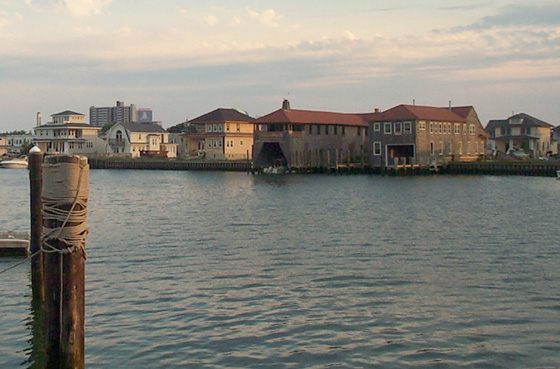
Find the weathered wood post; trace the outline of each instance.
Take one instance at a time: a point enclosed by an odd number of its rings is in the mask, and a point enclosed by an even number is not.
[[[89,170],[87,159],[76,156],[47,156],[43,169],[43,190],[42,195],[43,207],[43,243],[45,275],[45,296],[47,341],[46,346],[47,355],[46,362],[48,368],[84,368],[85,285],[85,238],[88,232],[86,221],[88,192]]]
[[[39,148],[35,146],[29,151],[28,162],[30,185],[30,254],[33,255],[31,262],[31,268],[32,290],[33,299],[42,302],[44,301],[43,255],[41,252],[41,239],[43,230],[42,207],[42,201],[41,197],[42,191],[42,172],[43,154]]]

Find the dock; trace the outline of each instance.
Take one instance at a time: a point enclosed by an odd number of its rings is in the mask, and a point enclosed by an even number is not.
[[[29,240],[30,238],[29,233],[25,232],[13,231],[2,231],[0,234],[0,256],[17,256],[19,255],[24,256],[28,255],[29,251]]]

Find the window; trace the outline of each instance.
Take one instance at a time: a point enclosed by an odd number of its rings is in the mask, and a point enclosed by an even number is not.
[[[381,123],[377,122],[375,122],[374,125],[374,132],[379,132],[381,128]]]
[[[223,141],[221,140],[217,140],[218,146],[218,148],[222,148],[223,146]]]
[[[333,126],[334,135],[337,135],[337,130],[338,126],[336,125]]]
[[[384,134],[391,134],[392,132],[392,124],[389,122],[385,122],[384,125]]]
[[[432,134],[433,132],[433,122],[430,122],[429,125],[429,133]]]
[[[230,124],[228,124],[230,123],[226,124],[226,131],[229,132],[230,130]]]
[[[434,142],[430,142],[430,155],[434,155]]]
[[[478,154],[479,149],[478,142],[475,142],[475,152],[473,153]]]
[[[317,134],[320,135],[321,133],[321,126],[319,125],[317,125]]]
[[[439,154],[442,155],[443,155],[444,145],[443,141],[440,141],[439,150]]]
[[[462,155],[463,153],[463,142],[461,141],[460,140],[458,144],[459,144],[458,152],[459,150],[459,155]]]
[[[454,128],[454,133],[456,134],[460,134],[460,125],[461,124],[455,123]]]
[[[329,135],[329,125],[326,125],[325,128],[325,134],[328,135]]]
[[[380,156],[381,154],[381,142],[377,141],[373,143],[373,154],[376,156]]]
[[[240,146],[243,146],[243,141],[241,139],[240,144]]]
[[[467,133],[467,124],[463,124],[463,134],[466,135]]]
[[[217,126],[218,130],[218,132],[222,132],[223,130],[223,126],[222,124],[218,124]]]
[[[470,124],[469,127],[469,133],[470,135],[474,135],[475,133],[475,126],[474,124]]]
[[[236,128],[237,132],[240,132],[240,124],[237,124]]]
[[[438,123],[438,128],[439,134],[442,134],[443,133],[442,128],[443,123],[442,125],[442,123]]]
[[[419,121],[418,124],[418,130],[425,130],[426,128],[426,122],[424,121]]]
[[[313,126],[311,125],[309,125],[309,134],[312,134],[313,130]]]
[[[448,149],[449,155],[452,155],[453,154],[452,147],[452,143],[450,140],[448,143]]]
[[[394,133],[397,135],[401,135],[402,133],[402,123],[400,122],[395,122],[394,127]]]
[[[404,134],[411,134],[411,128],[412,126],[411,122],[404,122]]]
[[[342,135],[345,135],[345,126],[342,126]]]

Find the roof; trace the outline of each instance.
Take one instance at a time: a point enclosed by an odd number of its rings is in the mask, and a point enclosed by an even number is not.
[[[503,135],[505,136],[491,137],[489,139],[497,141],[501,141],[518,140],[530,140],[539,139],[539,138],[534,136],[528,135]]]
[[[167,131],[159,125],[158,124],[150,123],[141,123],[129,122],[127,123],[118,123],[121,125],[127,130],[131,132],[141,132],[160,133],[164,133]]]
[[[554,127],[550,124],[524,113],[520,113],[510,117],[506,119],[496,120],[490,120],[487,125],[485,129],[486,131],[491,132],[498,128],[509,128],[513,125],[509,123],[511,119],[521,119],[523,120],[521,124],[515,124],[512,126],[529,127],[541,127],[550,128]]]
[[[451,107],[452,112],[466,119],[467,119],[469,115],[474,109],[474,107],[472,106],[460,106],[458,107]]]
[[[370,124],[359,114],[353,114],[330,112],[316,111],[287,109],[280,109],[255,120],[255,123],[281,123],[304,124],[330,124],[337,125],[360,126],[366,127]]]
[[[466,113],[468,107],[459,107],[455,108],[423,106],[413,105],[399,105],[383,112],[369,114],[370,121],[399,120],[413,120],[417,119],[424,120],[444,121],[451,122],[466,122],[466,117],[469,113]]]
[[[85,114],[83,114],[68,110],[55,114],[52,114],[51,117],[58,116],[75,115],[85,116]]]
[[[253,122],[255,119],[244,113],[238,110],[234,109],[219,108],[215,110],[188,121],[188,123],[196,123],[219,122]]]
[[[88,128],[96,129],[100,129],[103,127],[94,126],[84,123],[71,123],[57,124],[51,123],[53,124],[47,124],[36,127],[35,128],[35,129],[42,128],[54,128],[67,127]]]

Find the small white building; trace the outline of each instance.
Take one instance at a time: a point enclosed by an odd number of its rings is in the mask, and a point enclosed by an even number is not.
[[[24,150],[25,146],[31,144],[33,141],[34,136],[30,133],[28,134],[23,132],[19,133],[15,133],[16,131],[13,133],[8,133],[0,135],[0,156],[5,155],[14,156],[18,156],[24,154]]]
[[[106,147],[106,154],[117,156],[126,156],[136,158],[141,156],[152,157],[177,158],[177,143],[170,143],[169,133],[158,124],[148,123],[117,123],[110,128],[106,133],[107,144]]]
[[[104,153],[105,145],[105,141],[98,137],[100,127],[94,127],[85,123],[85,115],[80,113],[67,110],[60,113],[51,115],[53,121],[46,124],[35,127],[35,134],[34,143],[46,154],[59,154],[74,155],[93,156]]]

